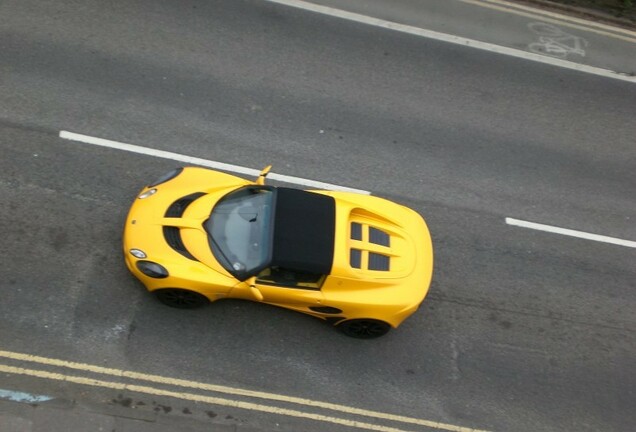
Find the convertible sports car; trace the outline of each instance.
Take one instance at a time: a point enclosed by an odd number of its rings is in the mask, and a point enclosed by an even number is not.
[[[128,268],[161,302],[176,308],[195,308],[223,298],[249,299],[295,310],[329,321],[350,337],[373,338],[383,335],[416,311],[428,292],[433,270],[433,252],[430,234],[422,217],[412,210],[381,198],[348,192],[317,190],[308,191],[265,185],[268,166],[254,182],[206,168],[188,167],[173,170],[143,189],[134,201],[127,218],[123,238],[125,260]]]

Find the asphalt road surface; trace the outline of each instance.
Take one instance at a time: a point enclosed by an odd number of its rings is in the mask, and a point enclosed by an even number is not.
[[[456,45],[261,1],[45,2],[8,0],[0,4],[0,199],[0,395],[20,392],[95,406],[104,405],[173,419],[176,430],[196,417],[197,424],[285,431],[367,430],[630,431],[636,423],[636,248],[636,86],[632,83]],[[176,161],[60,139],[62,130],[258,169],[272,162],[273,172],[371,191],[417,209],[430,223],[437,261],[431,291],[419,311],[391,334],[373,341],[351,340],[314,318],[255,303],[224,301],[196,311],[173,310],[156,302],[126,270],[121,255],[121,230],[128,207],[142,185],[178,165]],[[620,245],[506,224],[506,217],[611,237]],[[107,382],[130,380],[127,387],[100,385],[95,379]],[[162,377],[153,381],[121,372],[132,371]],[[263,394],[229,394],[229,387]]]

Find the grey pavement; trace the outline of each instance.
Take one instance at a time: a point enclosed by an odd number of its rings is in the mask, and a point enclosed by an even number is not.
[[[202,431],[225,432],[239,432],[262,431],[263,429],[257,429],[207,420],[191,419],[184,415],[171,415],[145,410],[141,410],[106,404],[83,405],[74,401],[59,400],[35,404],[6,401],[0,401],[0,431],[5,432],[148,432],[171,432],[175,431],[194,432]]]
[[[353,0],[310,0],[314,4],[326,6],[388,21],[519,50],[547,54],[551,57],[600,68],[631,76],[636,75],[636,31],[584,20],[559,13],[560,19],[547,10],[507,2],[493,3],[454,0],[397,0],[389,2],[382,0],[372,0],[361,2]]]

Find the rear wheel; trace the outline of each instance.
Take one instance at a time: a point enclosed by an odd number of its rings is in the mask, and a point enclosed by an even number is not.
[[[391,328],[390,324],[382,321],[371,319],[354,319],[345,321],[337,325],[337,328],[341,330],[345,335],[356,338],[365,339],[370,339],[382,336],[389,332]]]
[[[209,303],[209,300],[204,296],[198,293],[184,289],[172,288],[167,288],[165,289],[161,289],[154,291],[155,296],[164,304],[171,307],[183,309],[191,309],[203,306]]]

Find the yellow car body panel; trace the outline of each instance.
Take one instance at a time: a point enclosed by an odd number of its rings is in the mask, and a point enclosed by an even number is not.
[[[125,259],[128,268],[146,287],[150,292],[162,288],[184,288],[199,292],[213,301],[226,295],[237,282],[213,257],[205,242],[199,239],[208,237],[202,226],[203,220],[209,217],[209,207],[207,216],[196,212],[187,218],[180,218],[178,222],[164,217],[166,209],[177,199],[195,192],[207,192],[210,201],[214,202],[233,189],[251,183],[235,176],[211,170],[199,168],[187,168],[178,176],[169,182],[152,188],[148,187],[143,188],[139,195],[155,188],[157,192],[144,199],[137,198],[130,209],[125,226],[123,238]],[[200,262],[186,259],[167,244],[164,238],[163,227],[167,224],[186,225],[184,240],[188,242],[194,253],[200,252]],[[147,252],[147,260],[158,262],[165,267],[171,269],[169,278],[157,279],[143,274],[134,264],[139,260],[130,254],[132,247]],[[205,189],[193,191],[193,185],[206,185]]]
[[[319,279],[294,286],[280,286],[259,276],[240,281],[233,272],[219,262],[210,245],[210,236],[204,226],[216,204],[231,192],[246,186],[262,184],[264,176],[253,182],[231,175],[207,169],[189,167],[183,169],[177,176],[153,187],[145,187],[134,202],[127,217],[123,238],[125,261],[131,272],[151,291],[174,288],[196,292],[211,301],[227,297],[255,300],[309,314],[336,324],[354,319],[371,319],[397,326],[417,309],[427,294],[433,273],[433,251],[430,233],[422,217],[411,209],[379,197],[345,192],[316,190],[309,193],[332,198],[335,203],[335,225],[333,236],[333,259],[330,272]],[[163,265],[169,275],[160,278],[149,276],[139,269],[139,260]],[[169,208],[181,209],[179,201],[198,193],[177,217],[169,215]],[[180,241],[178,249],[168,243],[169,236],[178,231]],[[145,257],[139,258],[131,254],[132,250],[143,251]]]

